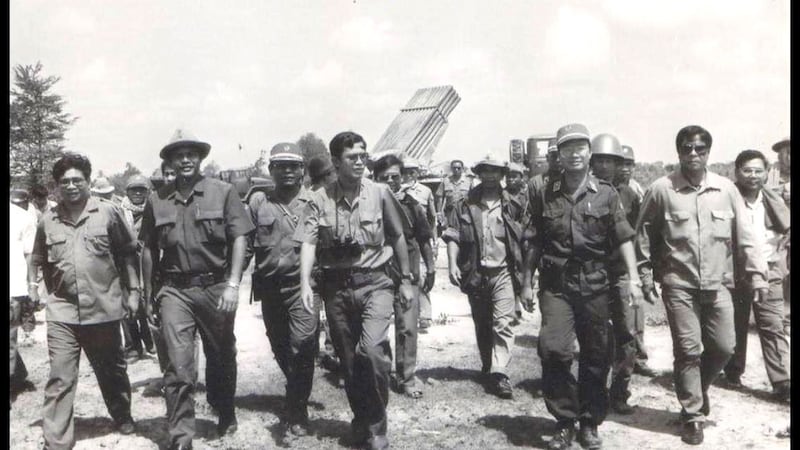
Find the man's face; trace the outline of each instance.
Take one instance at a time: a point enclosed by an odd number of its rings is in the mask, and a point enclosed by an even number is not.
[[[350,179],[360,179],[364,174],[366,167],[366,163],[369,157],[365,149],[364,143],[357,143],[351,148],[345,149],[339,158],[334,158],[333,161],[337,168],[339,178]]]
[[[481,183],[488,187],[494,187],[499,186],[504,174],[504,171],[498,167],[482,165],[480,166],[477,174],[481,181]]]
[[[192,147],[179,147],[170,154],[170,164],[176,171],[177,175],[187,178],[191,178],[198,174],[200,169],[200,163],[201,159],[198,150]]]
[[[148,188],[141,186],[135,186],[127,189],[126,192],[127,196],[132,204],[138,206],[144,204],[146,198],[149,191]]]
[[[164,179],[165,184],[169,184],[175,181],[176,177],[176,170],[173,168],[169,166],[165,166],[163,170],[162,171],[162,175]]]
[[[451,172],[454,177],[454,178],[459,179],[463,173],[463,164],[459,162],[455,162],[451,164]]]
[[[618,162],[617,158],[610,155],[605,155],[599,154],[591,157],[590,162],[593,174],[595,176],[602,180],[611,182],[616,174],[618,166]]]
[[[699,135],[685,137],[678,149],[680,166],[684,170],[692,172],[696,172],[705,170],[710,153],[710,149]]]
[[[549,164],[546,157],[536,156],[532,162],[530,170],[532,176],[533,176],[547,172],[549,167]]]
[[[57,181],[60,191],[60,198],[65,202],[69,204],[76,204],[89,198],[91,194],[89,186],[89,181],[85,178],[83,173],[79,170],[74,168],[70,168]]]
[[[392,192],[396,192],[400,189],[402,181],[402,177],[400,167],[399,165],[393,165],[388,168],[382,173],[376,175],[376,180],[380,183],[387,184],[392,191]]]
[[[627,183],[631,178],[634,166],[634,161],[625,160],[617,166],[617,173],[616,175],[618,180],[623,183]]]
[[[269,171],[275,183],[276,188],[287,187],[293,187],[302,183],[304,172],[304,166],[302,162],[286,161],[274,161],[269,164]]]
[[[790,145],[786,145],[780,149],[778,153],[778,159],[780,164],[786,169],[790,169]]]
[[[565,171],[572,172],[576,172],[585,171],[587,167],[590,155],[590,146],[588,141],[582,139],[569,141],[559,146],[559,159],[561,166]]]
[[[410,169],[405,169],[405,167],[402,171],[402,174],[406,183],[412,183],[416,181],[418,177],[419,171],[419,170],[414,168]]]
[[[766,167],[763,160],[760,158],[754,158],[744,163],[740,168],[735,171],[737,183],[741,186],[748,190],[760,190],[763,186],[766,180]]]
[[[522,174],[518,172],[509,172],[506,176],[506,180],[508,187],[513,189],[517,189],[521,188],[524,183]]]

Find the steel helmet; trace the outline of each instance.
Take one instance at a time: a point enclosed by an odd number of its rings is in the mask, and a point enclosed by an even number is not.
[[[617,138],[610,134],[598,134],[591,142],[591,153],[592,157],[596,155],[605,155],[614,156],[619,158],[623,158],[622,148]]]
[[[627,161],[635,161],[635,155],[633,150],[632,147],[626,145],[622,145],[621,147],[622,155],[623,159]]]

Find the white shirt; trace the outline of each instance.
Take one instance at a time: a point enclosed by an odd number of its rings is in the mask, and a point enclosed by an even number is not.
[[[27,263],[25,257],[26,254],[30,254],[32,251],[36,229],[36,219],[34,215],[16,205],[10,203],[9,218],[10,237],[9,246],[9,268],[10,272],[9,277],[9,297],[24,296],[28,295]]]
[[[766,229],[766,213],[762,195],[760,190],[757,197],[753,203],[751,203],[745,199],[745,210],[748,222],[752,224],[753,231],[758,240],[758,246],[766,261],[772,262],[776,261],[778,255],[777,246],[781,236],[771,230]]]

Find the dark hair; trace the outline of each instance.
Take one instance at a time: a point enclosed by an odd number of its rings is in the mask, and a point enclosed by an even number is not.
[[[59,160],[57,160],[53,166],[52,173],[54,180],[58,181],[64,174],[68,170],[73,168],[79,170],[88,182],[90,179],[92,168],[91,164],[88,158],[80,154],[68,152],[63,155]]]
[[[359,143],[363,143],[366,151],[367,145],[362,136],[352,131],[345,131],[337,134],[329,143],[329,150],[333,158],[340,158],[345,149],[352,148]]]
[[[160,168],[161,166],[161,171],[162,175],[162,177],[165,169],[166,168],[173,168],[168,164],[170,164],[168,160],[167,159],[163,159]]]
[[[460,163],[463,169],[464,165],[464,164],[462,160],[458,159],[455,159],[451,161],[450,165],[451,167],[456,163]]]
[[[48,196],[49,192],[47,188],[45,186],[37,184],[38,185],[34,185],[31,189],[31,195],[35,198],[45,198]]]
[[[394,155],[390,154],[382,157],[376,161],[373,165],[372,173],[376,175],[385,172],[390,167],[399,164],[401,171],[403,167],[403,163],[401,159]]]
[[[740,152],[735,161],[735,169],[739,169],[747,162],[754,159],[761,159],[764,165],[765,169],[769,167],[768,162],[764,154],[757,150],[748,149]]]
[[[689,125],[682,128],[678,133],[676,137],[676,149],[680,149],[682,141],[693,136],[698,135],[705,141],[709,149],[711,148],[712,144],[712,136],[707,130],[700,126],[696,125]]]

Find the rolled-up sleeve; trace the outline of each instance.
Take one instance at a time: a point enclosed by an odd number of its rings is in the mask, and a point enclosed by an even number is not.
[[[255,228],[251,219],[247,213],[243,203],[234,189],[230,188],[227,192],[225,199],[225,211],[224,215],[226,219],[226,236],[231,242],[240,236],[246,235],[252,232]]]
[[[318,232],[320,217],[320,208],[317,202],[319,201],[316,197],[312,197],[306,204],[302,212],[300,223],[300,226],[296,227],[294,235],[294,239],[296,242],[307,243],[313,245],[317,245],[318,239]]]
[[[449,208],[446,212],[446,220],[447,226],[443,232],[441,237],[443,241],[459,243],[460,229],[459,231],[460,223],[458,216],[463,200],[459,199],[456,202],[453,208]]]
[[[380,185],[381,201],[383,213],[384,231],[387,240],[393,240],[403,236],[403,219],[401,218],[400,205],[397,200],[387,187]]]
[[[635,237],[635,231],[631,226],[626,216],[624,207],[616,190],[611,190],[608,198],[609,204],[610,216],[612,220],[611,227],[609,231],[612,247],[616,247],[625,242]]]
[[[112,252],[119,256],[128,255],[137,252],[137,240],[132,230],[124,216],[123,210],[119,207],[115,205],[109,210],[108,223],[108,230],[111,243]]]
[[[31,260],[34,265],[41,266],[47,261],[47,255],[46,236],[44,228],[44,221],[41,221],[37,224],[31,252]]]

